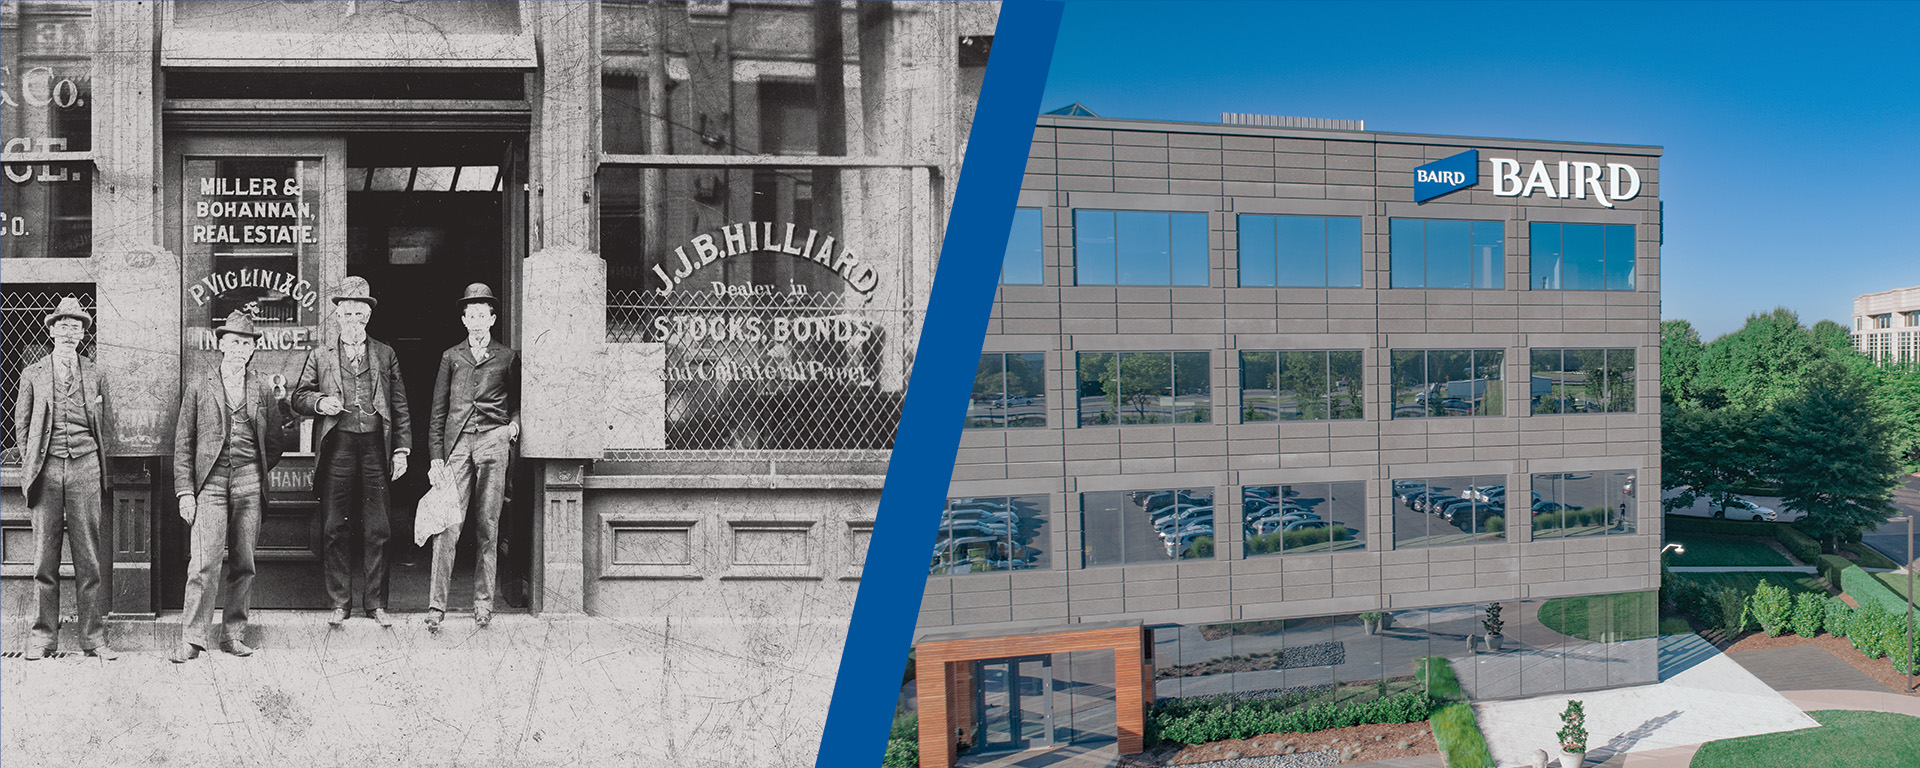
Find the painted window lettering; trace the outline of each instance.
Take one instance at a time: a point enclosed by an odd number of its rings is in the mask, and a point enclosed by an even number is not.
[[[1613,202],[1631,199],[1638,195],[1641,185],[1639,174],[1632,166],[1609,162],[1605,167],[1606,185],[1602,185],[1602,167],[1599,163],[1576,161],[1558,161],[1556,173],[1550,173],[1545,161],[1535,160],[1523,184],[1520,177],[1521,162],[1510,158],[1491,158],[1495,196],[1533,196],[1537,190],[1546,197],[1587,199],[1589,195],[1603,206],[1613,208]]]

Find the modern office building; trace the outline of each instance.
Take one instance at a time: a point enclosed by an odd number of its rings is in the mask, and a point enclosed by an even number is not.
[[[980,752],[1115,741],[1121,753],[1141,750],[1145,715],[1154,700],[1225,694],[1349,700],[1409,688],[1415,659],[1445,656],[1475,698],[1513,697],[1650,682],[1655,678],[1660,507],[1659,480],[1659,147],[1368,132],[1357,122],[1234,116],[1227,125],[1055,116],[1040,117],[915,634],[922,766],[951,766],[958,743]]]
[[[295,379],[306,353],[337,331],[328,298],[349,274],[368,278],[378,304],[369,333],[395,346],[415,418],[414,471],[394,484],[395,541],[408,538],[407,511],[426,489],[427,422],[439,353],[463,338],[456,302],[468,282],[488,282],[503,300],[497,336],[524,353],[523,430],[503,524],[500,607],[550,617],[612,617],[616,622],[574,622],[668,649],[691,693],[648,705],[710,730],[760,718],[753,698],[810,717],[763,730],[772,744],[732,735],[702,760],[773,765],[812,759],[804,734],[817,734],[853,603],[948,210],[993,37],[997,3],[446,1],[439,2],[0,2],[0,56],[4,56],[3,338],[0,350],[0,591],[5,647],[18,650],[32,613],[34,553],[11,406],[19,373],[48,349],[42,320],[61,296],[77,296],[99,319],[89,346],[108,385],[112,644],[159,649],[174,641],[188,554],[168,469],[182,380],[217,360],[211,327],[234,308],[253,309],[265,335],[253,369]],[[289,609],[325,609],[310,443],[273,471],[254,598],[258,625]],[[392,570],[391,605],[399,613],[425,609],[425,560]],[[707,745],[691,729],[658,742]]]
[[[1857,350],[1883,364],[1920,365],[1920,286],[1860,295],[1854,299],[1852,339]]]

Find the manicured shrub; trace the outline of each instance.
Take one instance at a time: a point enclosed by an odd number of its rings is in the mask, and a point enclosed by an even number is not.
[[[1803,637],[1815,637],[1822,627],[1826,609],[1820,596],[1810,592],[1804,592],[1794,596],[1794,604],[1790,625],[1793,632]]]
[[[1669,532],[1690,532],[1724,534],[1744,536],[1767,536],[1774,535],[1774,529],[1786,526],[1776,523],[1728,520],[1668,514],[1664,518],[1664,529]]]
[[[1848,637],[1851,630],[1853,609],[1837,596],[1827,598],[1824,602],[1825,611],[1823,623],[1824,629],[1833,636],[1843,638]]]
[[[1895,632],[1887,649],[1887,655],[1895,671],[1904,675],[1920,674],[1920,667],[1916,666],[1913,653],[1914,647],[1913,627],[1906,622],[1904,615],[1895,617]]]
[[[1247,554],[1251,555],[1266,554],[1303,548],[1315,544],[1325,545],[1330,540],[1336,542],[1354,539],[1354,533],[1345,526],[1336,524],[1327,529],[1308,529],[1269,533],[1250,537],[1246,540]]]
[[[1500,516],[1491,516],[1486,519],[1484,526],[1485,531],[1491,533],[1500,533],[1504,532],[1505,525],[1504,518]]]
[[[1804,533],[1790,526],[1781,525],[1774,528],[1776,540],[1801,562],[1814,565],[1822,553],[1819,543]]]
[[[918,714],[903,714],[895,716],[883,758],[883,768],[918,768]]]
[[[1465,703],[1454,703],[1441,708],[1432,715],[1431,722],[1436,740],[1445,755],[1448,768],[1489,768],[1495,765],[1470,706]]]
[[[1883,608],[1875,604],[1864,604],[1854,614],[1849,636],[1852,646],[1870,659],[1878,659],[1885,655],[1887,648],[1892,642],[1897,629],[1896,619]]]
[[[1840,571],[1840,581],[1835,585],[1864,607],[1869,604],[1874,604],[1891,613],[1905,613],[1907,606],[1906,598],[1884,582],[1857,566],[1850,564]]]
[[[1713,613],[1712,623],[1730,638],[1746,630],[1750,623],[1750,617],[1747,607],[1747,594],[1733,587],[1718,587],[1709,592],[1708,601]]]
[[[1841,549],[1855,555],[1855,564],[1864,568],[1874,568],[1893,569],[1897,568],[1898,564],[1883,554],[1861,543],[1855,542],[1848,542],[1841,545]]]
[[[1748,601],[1747,610],[1754,621],[1758,623],[1765,634],[1770,637],[1778,637],[1786,632],[1793,616],[1793,604],[1791,595],[1785,587],[1776,585],[1767,579],[1762,579]]]
[[[1836,555],[1820,555],[1813,563],[1819,574],[1828,581],[1829,585],[1837,589],[1844,589],[1842,582],[1842,572],[1853,565],[1851,561]]]
[[[1189,744],[1197,744],[1228,739],[1242,739],[1270,733],[1303,733],[1373,723],[1407,723],[1429,719],[1440,702],[1423,692],[1415,691],[1367,701],[1336,704],[1323,702],[1285,710],[1268,701],[1238,699],[1222,696],[1157,705],[1149,718],[1149,730],[1158,740]]]

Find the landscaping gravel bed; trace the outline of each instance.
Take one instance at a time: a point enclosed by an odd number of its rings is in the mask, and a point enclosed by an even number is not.
[[[1340,752],[1330,751],[1323,751],[1238,758],[1204,763],[1188,764],[1205,768],[1324,768],[1342,764]]]

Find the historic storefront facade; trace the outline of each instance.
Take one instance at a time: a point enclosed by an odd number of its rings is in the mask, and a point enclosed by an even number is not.
[[[367,278],[379,303],[368,332],[395,347],[414,412],[425,422],[439,353],[463,338],[456,301],[467,283],[486,282],[503,298],[497,338],[523,352],[523,430],[502,525],[501,606],[544,616],[611,616],[707,637],[708,647],[789,658],[800,671],[830,680],[855,589],[993,28],[994,5],[929,3],[375,1],[260,3],[174,2],[4,2],[4,366],[8,402],[22,368],[46,352],[41,319],[61,296],[78,296],[99,321],[88,345],[108,381],[112,617],[132,648],[138,622],[175,620],[186,570],[185,536],[167,470],[181,382],[217,359],[211,329],[232,310],[251,311],[264,334],[254,370],[294,379],[307,352],[336,334],[328,298],[349,274]],[[304,440],[271,475],[255,608],[323,608],[313,450]],[[16,643],[32,598],[32,550],[11,413],[5,420],[0,582],[7,644]],[[410,508],[425,490],[426,429],[415,427],[416,471],[394,482],[395,541],[410,537]],[[425,608],[426,558],[397,553],[390,603],[400,613]]]

